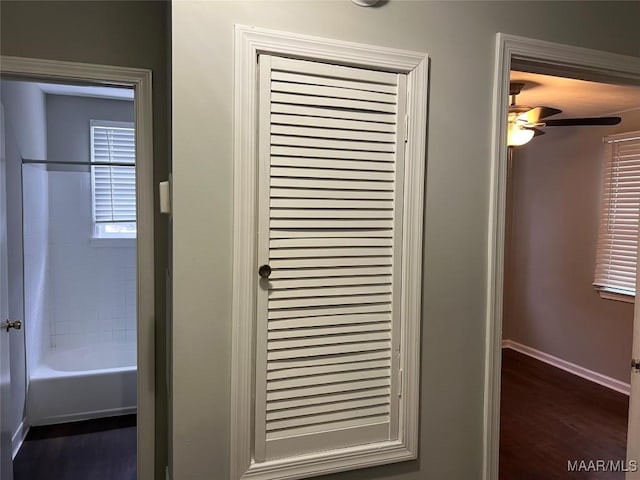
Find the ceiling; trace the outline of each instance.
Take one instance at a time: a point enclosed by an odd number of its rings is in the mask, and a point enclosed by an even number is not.
[[[47,94],[64,95],[102,98],[128,100],[133,100],[134,96],[134,89],[96,86],[88,86],[68,85],[48,83],[37,83],[40,89]]]
[[[562,109],[562,113],[551,117],[554,119],[574,117],[606,116],[630,110],[640,109],[640,87],[615,85],[517,71],[510,71],[511,81],[517,81],[525,83],[523,90],[516,98],[517,105],[540,106],[546,106]]]

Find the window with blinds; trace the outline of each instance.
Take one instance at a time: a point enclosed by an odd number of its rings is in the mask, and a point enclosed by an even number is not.
[[[594,286],[605,294],[617,294],[635,297],[637,251],[640,202],[640,131],[604,137],[606,142],[604,160],[600,224],[596,260]]]
[[[93,238],[135,238],[136,232],[135,143],[135,132],[133,123],[97,121],[93,120],[90,125],[91,147],[91,172],[92,200],[94,227]]]

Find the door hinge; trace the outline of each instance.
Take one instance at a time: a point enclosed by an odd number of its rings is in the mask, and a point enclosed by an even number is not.
[[[398,393],[398,397],[402,397],[403,391],[403,371],[401,368],[399,371],[399,382]]]
[[[634,370],[636,372],[640,372],[640,360],[638,359],[632,359],[631,364],[632,370]]]
[[[405,116],[405,127],[404,138],[404,142],[408,142],[409,134],[409,123],[410,119],[408,114],[406,115]]]

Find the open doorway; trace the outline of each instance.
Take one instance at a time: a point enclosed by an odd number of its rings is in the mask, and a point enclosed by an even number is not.
[[[484,441],[485,465],[484,479],[495,480],[499,479],[502,353],[503,347],[503,310],[505,291],[507,212],[508,142],[510,75],[512,70],[619,85],[640,86],[640,59],[626,56],[499,33],[497,37],[493,124],[492,165],[488,240],[486,362],[485,391],[485,437]],[[629,401],[626,455],[627,461],[640,458],[640,437],[636,434],[640,429],[640,370],[631,369],[631,360],[640,356],[640,309],[634,307],[632,358],[628,358],[631,386]],[[640,479],[640,470],[625,472],[625,480]],[[529,439],[518,447],[525,452],[534,453]],[[541,309],[545,305],[545,298],[534,298]],[[568,475],[568,463],[560,474]],[[547,457],[537,457],[539,462],[547,462]],[[628,464],[618,464],[623,470]]]
[[[10,363],[10,398],[3,397],[2,431],[11,433],[10,446],[3,435],[2,454],[12,450],[15,478],[94,478],[98,479],[153,478],[154,419],[153,212],[150,72],[142,70],[3,57],[2,92],[5,134],[2,178],[7,185],[2,193],[7,212],[5,244],[8,248],[8,303],[10,319],[23,328],[7,328]]]
[[[14,479],[42,478],[41,470],[58,478],[67,478],[66,465],[74,465],[74,471],[82,462],[69,461],[73,456],[91,460],[93,452],[103,451],[92,462],[105,461],[102,473],[116,467],[124,478],[135,478],[136,347],[135,146],[133,90],[4,80],[0,89],[5,118],[5,145],[7,169],[8,251],[9,259],[9,317],[22,319],[22,331],[12,335],[14,359],[11,363],[17,425],[13,430],[21,436],[30,428],[21,447],[19,435],[14,441]],[[47,444],[54,442],[60,447],[55,457],[47,453]],[[77,432],[82,432],[83,442],[77,442]]]
[[[509,110],[526,117],[528,106],[544,105],[541,118],[531,119],[537,134],[524,145],[510,148],[507,170],[502,346],[500,459],[499,478],[565,478],[572,472],[599,472],[605,478],[622,478],[634,464],[626,461],[627,432],[633,332],[633,287],[625,288],[625,274],[635,268],[637,240],[619,232],[613,222],[620,221],[625,229],[637,226],[639,195],[633,201],[627,192],[636,182],[616,175],[612,182],[610,172],[604,168],[613,155],[611,144],[623,134],[632,139],[640,129],[640,88],[511,70],[510,84],[518,92]],[[615,156],[613,170],[627,172],[637,160],[630,150]],[[611,251],[612,244],[619,241],[625,244],[620,252]],[[617,197],[603,202],[603,190]],[[607,267],[604,274],[595,271]]]

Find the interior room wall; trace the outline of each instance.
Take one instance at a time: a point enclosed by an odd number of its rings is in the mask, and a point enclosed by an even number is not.
[[[50,216],[48,220],[50,227],[49,243],[51,292],[50,296],[51,348],[56,349],[115,343],[136,343],[136,256],[134,239],[108,239],[92,240],[93,223],[91,197],[91,180],[89,168],[64,165],[48,165],[48,171]],[[48,159],[53,161],[90,162],[90,120],[134,122],[134,109],[131,101],[56,95],[46,95],[47,111]]]
[[[610,134],[640,130],[640,109],[620,114],[624,121],[613,127],[577,127],[545,128],[546,133],[514,151],[511,181],[511,219],[507,254],[509,267],[505,273],[505,295],[503,337],[626,383],[630,381],[629,363],[631,355],[634,304],[601,298],[592,285],[599,224],[603,148],[602,137]]]
[[[502,32],[626,54],[639,54],[638,28],[630,18],[640,15],[640,5],[629,2],[384,2],[377,8],[362,8],[348,1],[264,2],[222,1],[214,2],[174,2],[172,6],[173,179],[173,320],[173,476],[177,479],[227,478],[229,465],[231,333],[233,147],[233,24],[240,24],[357,42],[427,52],[430,56],[430,76],[423,285],[421,398],[419,460],[330,476],[326,479],[479,479],[482,475],[484,347],[492,100],[496,32]],[[202,365],[207,365],[207,382],[202,375]]]
[[[0,53],[4,55],[133,67],[151,69],[153,77],[153,124],[154,184],[166,179],[168,174],[168,101],[170,94],[168,87],[168,40],[170,3],[166,1],[45,1],[23,1],[3,0],[0,4]],[[168,219],[156,209],[154,221],[155,291],[156,337],[156,409],[156,480],[164,480],[166,461],[166,367],[165,274],[167,266]]]
[[[11,359],[10,366],[12,382],[12,431],[15,435],[20,433],[20,425],[25,416],[26,370],[25,339],[35,351],[39,351],[38,347],[43,323],[43,309],[46,292],[44,279],[47,269],[46,243],[42,244],[36,255],[31,256],[25,267],[31,273],[29,282],[23,283],[23,223],[22,158],[39,159],[46,159],[46,108],[44,94],[36,85],[23,82],[3,81],[0,85],[0,96],[4,107],[7,172],[7,237],[9,280],[9,315],[14,319],[24,320],[25,324],[23,329],[11,332],[10,341]],[[42,194],[30,198],[29,211],[47,211],[46,195]],[[30,245],[44,239],[44,232],[41,228],[30,229],[28,237]],[[29,310],[24,310],[25,304]]]

